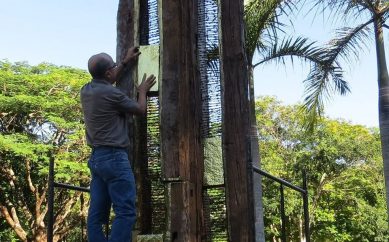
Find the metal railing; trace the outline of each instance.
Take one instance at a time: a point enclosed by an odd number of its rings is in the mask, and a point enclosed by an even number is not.
[[[281,242],[287,242],[286,227],[285,204],[284,190],[284,186],[285,186],[298,192],[301,193],[303,200],[303,204],[304,226],[304,234],[306,242],[310,242],[310,236],[309,219],[308,196],[306,173],[303,170],[303,186],[302,188],[282,179],[276,177],[262,170],[257,167],[253,166],[253,171],[270,179],[280,184],[280,195],[281,193],[280,201],[281,223]]]
[[[270,179],[280,184],[280,195],[281,193],[280,201],[281,223],[281,242],[287,242],[286,231],[286,224],[285,205],[284,186],[285,186],[302,194],[303,201],[304,229],[305,241],[310,242],[309,214],[308,203],[308,198],[307,181],[305,172],[303,172],[303,184],[302,188],[282,179],[276,177],[262,170],[257,167],[253,166],[253,171]],[[55,188],[59,188],[78,191],[85,192],[90,192],[89,188],[82,187],[61,183],[55,182],[54,179],[55,174],[54,169],[55,166],[54,161],[54,156],[50,154],[49,168],[48,191],[48,217],[47,238],[47,242],[53,242],[54,232],[54,224],[55,220],[54,215],[54,192]],[[106,235],[108,240],[109,222],[106,225]],[[83,242],[83,235],[82,240]]]
[[[48,190],[48,215],[47,238],[47,242],[53,242],[54,232],[54,224],[55,220],[54,215],[54,192],[55,188],[59,188],[78,191],[85,192],[90,192],[90,189],[88,188],[76,186],[62,183],[58,183],[54,181],[55,172],[54,171],[55,164],[54,161],[54,157],[50,152],[49,156],[50,158],[49,163],[49,167]],[[82,232],[81,241],[84,242],[83,229],[84,226],[82,221],[81,230]],[[107,222],[106,227],[106,236],[108,240],[109,224]]]

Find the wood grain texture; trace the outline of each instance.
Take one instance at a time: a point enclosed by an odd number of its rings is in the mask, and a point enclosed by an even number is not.
[[[250,144],[250,137],[249,94],[248,89],[249,85],[247,71],[247,61],[245,53],[244,42],[243,0],[219,0],[220,12],[220,27],[221,65],[223,125],[222,123],[223,136],[222,136],[224,163],[224,168],[226,184],[226,192],[228,227],[229,241],[250,242],[254,241],[254,217],[252,187],[252,178]]]
[[[134,0],[120,0],[119,2],[117,16],[117,31],[116,62],[120,62],[124,57],[129,47],[134,46],[135,42],[135,28],[134,17],[135,13],[134,8]],[[121,78],[117,81],[116,86],[119,88],[131,98],[134,98],[134,83],[133,72],[129,70],[123,74]],[[134,121],[132,117],[128,117],[129,127],[129,136],[131,141],[134,141]],[[134,142],[130,142],[129,153],[129,157],[130,161],[134,161]]]
[[[138,205],[137,222],[137,229],[142,233],[150,233],[152,225],[152,209],[150,209],[151,199],[151,188],[150,181],[148,177],[147,154],[147,120],[146,115],[135,119],[132,117],[128,117],[129,127],[129,136],[131,140],[129,150],[129,158],[133,168],[137,183],[137,196]],[[135,46],[139,46],[140,35],[149,33],[140,31],[140,20],[141,15],[139,7],[147,5],[147,0],[120,0],[118,5],[117,22],[117,45],[116,62],[119,63],[124,57],[128,48]],[[131,98],[136,98],[136,94],[134,84],[137,74],[134,69],[126,71],[117,83],[118,87]]]
[[[174,180],[179,183],[186,183],[191,185],[182,185],[181,192],[175,194],[171,201],[169,209],[173,213],[169,222],[169,230],[173,233],[178,232],[173,241],[201,241],[204,237],[202,205],[203,154],[200,131],[201,111],[201,101],[200,82],[197,64],[197,38],[197,0],[170,0],[168,1],[160,1],[161,49],[161,85],[160,92],[161,114],[161,149],[163,165],[163,176],[168,181]]]

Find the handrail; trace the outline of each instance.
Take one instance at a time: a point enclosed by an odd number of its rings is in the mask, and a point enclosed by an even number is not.
[[[253,170],[256,172],[282,184],[289,187],[290,188],[303,194],[306,193],[307,193],[307,191],[284,180],[276,177],[254,166],[253,165]]]
[[[84,192],[88,192],[89,194],[90,190],[90,189],[85,187],[81,187],[67,184],[54,182],[54,186],[60,188],[62,188],[66,189],[79,191]]]
[[[90,192],[90,189],[85,187],[81,187],[68,184],[54,182],[54,157],[50,151],[49,156],[49,167],[48,188],[48,215],[47,236],[47,242],[53,242],[54,232],[54,220],[55,222],[54,213],[54,189],[57,188],[61,188],[70,190],[74,190],[84,192]],[[109,225],[107,222],[106,227],[106,237],[108,240],[108,235]],[[82,231],[83,229],[83,222],[82,224]],[[82,242],[83,240],[83,234],[82,236]]]
[[[270,179],[279,183],[280,185],[280,192],[281,196],[280,201],[281,223],[281,242],[287,242],[286,231],[286,226],[285,207],[284,186],[288,187],[302,194],[303,201],[304,225],[304,231],[306,242],[310,242],[310,237],[309,218],[308,195],[306,175],[305,171],[303,171],[303,186],[302,188],[280,178],[274,176],[265,171],[262,170],[256,166],[252,166],[253,171]]]

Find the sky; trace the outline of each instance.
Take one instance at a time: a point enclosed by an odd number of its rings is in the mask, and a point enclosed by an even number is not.
[[[91,55],[102,52],[109,53],[115,60],[116,44],[116,16],[118,0],[0,0],[0,27],[1,31],[0,42],[0,60],[19,61],[27,61],[31,66],[44,62],[87,69],[87,61]],[[328,117],[336,119],[341,119],[370,127],[378,127],[378,95],[376,63],[374,42],[370,40],[367,47],[360,55],[360,61],[355,61],[350,64],[342,63],[346,71],[345,77],[351,88],[351,93],[345,96],[336,96],[327,102],[325,112]],[[308,65],[295,60],[293,64],[288,60],[284,66],[273,63],[259,66],[255,71],[255,95],[274,95],[285,104],[294,104],[303,101],[304,93],[303,81],[307,76],[309,69]],[[285,28],[286,34],[308,37],[320,44],[328,42],[334,35],[334,29],[340,25],[333,24],[332,17],[320,15],[313,20],[313,14],[307,14],[303,11],[292,17],[293,28]],[[385,32],[385,38],[389,40],[389,35]],[[389,42],[386,46],[386,53],[388,53]],[[281,21],[288,23],[286,19],[281,19]],[[359,22],[355,20],[350,26]]]
[[[340,119],[348,121],[354,124],[360,124],[369,127],[378,127],[378,91],[375,49],[373,38],[366,42],[367,46],[360,50],[359,61],[351,61],[351,63],[340,62],[345,71],[344,76],[346,81],[348,81],[351,92],[344,96],[336,95],[331,99],[326,102],[325,110],[326,116],[335,119]],[[255,77],[255,91],[256,95],[269,95],[276,96],[285,104],[289,104],[302,103],[304,99],[304,87],[303,83],[309,72],[309,66],[300,62],[295,60],[293,67],[290,61],[285,65],[268,64],[257,68],[254,73]],[[316,14],[316,18],[314,18],[314,11],[307,15],[308,10],[303,10],[290,19],[294,27],[286,29],[287,34],[306,37],[317,42],[318,45],[323,45],[329,42],[335,35],[335,29],[346,26],[354,27],[361,23],[361,19],[357,19],[352,23],[345,23],[341,20],[336,22],[334,16]],[[387,61],[389,57],[389,41],[385,47]],[[385,31],[384,39],[389,40],[389,35]],[[281,19],[286,24],[288,20]]]

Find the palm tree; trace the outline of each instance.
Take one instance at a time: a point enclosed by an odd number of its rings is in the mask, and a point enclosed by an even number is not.
[[[289,15],[292,11],[297,10],[296,1],[288,0],[246,0],[245,5],[246,39],[246,53],[248,60],[248,68],[250,88],[251,131],[251,153],[254,164],[260,165],[260,159],[255,112],[254,78],[253,74],[256,67],[266,63],[273,62],[285,64],[286,58],[295,58],[311,63],[311,71],[308,78],[313,77],[320,79],[314,74],[319,70],[324,71],[327,75],[322,77],[327,81],[332,81],[340,94],[345,94],[349,89],[346,82],[338,80],[341,75],[341,71],[340,67],[328,64],[326,56],[327,52],[325,48],[316,47],[314,42],[310,41],[306,38],[298,37],[291,37],[280,40],[278,34],[283,31],[284,24],[279,21],[279,15],[284,14]],[[307,114],[313,118],[307,118],[309,122],[308,127],[312,129],[316,115],[312,112]],[[263,217],[262,209],[259,207],[259,213],[256,219],[259,227],[257,232],[261,233],[261,222],[257,220]],[[256,194],[256,206],[262,206],[261,195]],[[260,186],[260,178],[254,181],[256,192]],[[259,58],[254,60],[254,53],[258,53]]]
[[[343,95],[350,91],[347,82],[343,80],[342,70],[338,62],[328,62],[328,47],[319,47],[313,42],[306,38],[300,37],[290,37],[279,40],[279,32],[283,33],[284,24],[279,21],[279,17],[283,14],[288,15],[293,11],[297,10],[296,1],[290,0],[248,0],[245,7],[246,35],[246,52],[249,64],[250,82],[253,85],[253,72],[256,67],[271,62],[285,64],[286,58],[296,58],[311,64],[311,70],[305,82],[309,83],[314,79],[325,83],[334,88],[334,91]],[[313,90],[308,84],[306,101],[312,99],[317,102],[306,102],[308,109],[307,128],[312,129],[318,117],[322,114],[324,97],[327,93],[323,92],[319,94],[315,100],[313,97]],[[254,61],[254,55],[257,51],[259,58]],[[254,101],[254,95],[250,98]],[[253,86],[252,89],[251,95],[253,95]]]
[[[336,31],[337,35],[328,45],[328,52],[326,55],[325,65],[340,68],[340,60],[350,60],[351,57],[358,58],[358,54],[363,47],[366,47],[366,40],[368,40],[371,34],[371,26],[374,31],[374,38],[376,49],[379,94],[378,98],[379,112],[379,122],[382,150],[382,154],[384,165],[384,172],[386,188],[386,195],[387,207],[389,208],[389,79],[385,55],[383,28],[389,28],[385,23],[389,16],[389,0],[330,0],[324,1],[318,0],[314,7],[323,6],[323,9],[330,9],[332,13],[336,15],[341,14],[344,20],[361,19],[365,20],[361,24],[351,27],[344,27]],[[313,74],[325,78],[319,78],[310,74],[307,80],[307,84],[309,92],[305,100],[305,105],[308,111],[314,117],[322,108],[322,96],[330,93],[326,79],[327,73],[317,68]],[[338,77],[338,82],[344,82],[341,72]],[[388,219],[389,217],[389,210],[388,211]]]

